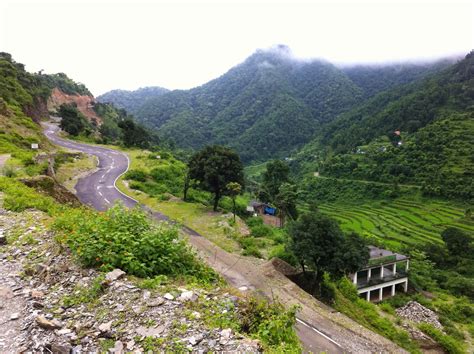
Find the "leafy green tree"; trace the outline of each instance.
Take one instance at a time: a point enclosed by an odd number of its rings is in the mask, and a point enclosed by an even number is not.
[[[284,226],[284,221],[287,216],[293,220],[297,218],[297,213],[296,204],[298,196],[297,186],[286,182],[279,187],[279,191],[274,200],[274,203],[278,210],[281,226]]]
[[[229,182],[226,187],[226,194],[229,195],[232,200],[233,204],[233,218],[235,224],[236,218],[236,197],[240,194],[242,190],[242,186],[239,183],[235,182]]]
[[[69,104],[62,104],[59,109],[58,113],[61,118],[60,127],[65,131],[71,135],[76,136],[84,131],[88,125],[86,118],[80,113],[75,105]]]
[[[470,236],[461,230],[457,228],[453,227],[449,227],[443,231],[441,235],[443,240],[446,245],[451,256],[457,257],[461,257],[466,256],[471,254],[471,244],[472,240]]]
[[[434,263],[427,258],[425,252],[421,251],[415,249],[410,252],[410,282],[417,288],[431,290],[437,287],[437,283],[433,276],[435,272],[435,267]]]
[[[318,212],[311,212],[300,215],[299,219],[289,224],[288,230],[290,237],[289,249],[295,254],[304,272],[309,268],[314,271],[313,286],[313,291],[319,293],[318,287],[320,287],[323,275],[326,272],[336,278],[355,271],[365,265],[368,259],[368,251],[364,244],[357,235],[353,234],[345,237],[336,221]]]
[[[266,170],[263,175],[263,181],[262,186],[266,196],[267,200],[262,200],[265,202],[274,202],[279,192],[280,186],[284,183],[289,183],[290,179],[289,175],[290,171],[288,165],[284,162],[280,160],[273,160],[275,161],[268,162],[266,166]]]
[[[135,123],[132,119],[128,118],[118,123],[118,127],[122,129],[123,138],[123,142],[126,147],[136,146],[142,148],[148,148],[150,144],[150,135],[147,130],[140,125]]]
[[[337,258],[341,261],[340,270],[343,274],[348,274],[355,271],[359,269],[368,262],[370,255],[369,250],[366,243],[364,239],[356,233],[353,232],[347,235],[346,235],[343,246],[338,253]]]
[[[244,186],[243,166],[239,156],[232,150],[222,146],[215,145],[206,147],[192,156],[189,162],[189,174],[190,178],[198,182],[201,188],[214,194],[214,204],[213,208],[216,212],[220,198],[224,195],[227,186],[229,182],[234,182],[238,183],[242,186]]]

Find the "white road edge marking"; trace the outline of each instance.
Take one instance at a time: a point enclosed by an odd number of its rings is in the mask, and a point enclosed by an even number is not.
[[[103,197],[102,191],[101,193],[99,190],[98,194],[102,197]]]
[[[119,175],[115,178],[113,186],[114,186],[116,190],[124,196],[132,200],[138,204],[140,204],[139,201],[128,195],[124,193],[118,188],[116,184],[117,180],[129,170],[130,166],[130,161],[128,156],[126,153],[120,152],[126,157],[127,161],[127,166],[126,170]]]
[[[301,324],[314,331],[340,348],[343,349],[342,346],[331,338],[315,328],[304,321],[303,321],[298,318],[296,318],[296,321]]]
[[[108,204],[110,204],[110,201],[106,198],[104,198],[104,201]]]

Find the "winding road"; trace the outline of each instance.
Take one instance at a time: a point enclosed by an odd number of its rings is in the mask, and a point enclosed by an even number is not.
[[[83,152],[98,157],[98,170],[84,177],[79,179],[75,187],[78,197],[82,203],[102,211],[107,209],[113,205],[115,201],[119,200],[123,202],[125,206],[132,207],[136,205],[137,201],[124,194],[117,189],[115,184],[117,179],[128,170],[129,162],[128,156],[121,152],[105,148],[75,142],[61,138],[57,134],[60,130],[57,124],[51,123],[43,123],[44,133],[51,142],[62,147]]]
[[[324,305],[300,289],[279,272],[274,272],[270,275],[263,270],[263,262],[258,260],[253,261],[249,258],[226,252],[190,228],[183,226],[183,230],[189,237],[190,243],[197,248],[208,264],[223,276],[233,287],[254,289],[259,293],[269,298],[278,298],[284,303],[296,303],[302,306],[297,319],[296,330],[306,352],[321,352],[336,353],[359,352],[399,352],[399,348],[387,340],[355,323],[349,325],[357,329],[349,329],[333,321],[332,309],[324,309]],[[116,188],[116,180],[129,169],[129,157],[124,153],[110,149],[67,140],[58,136],[59,128],[56,123],[42,123],[45,135],[53,143],[59,146],[89,154],[97,157],[99,162],[97,171],[79,179],[75,187],[79,201],[98,210],[106,210],[119,200],[123,202],[125,206],[132,207],[140,203],[136,200],[126,195]],[[169,220],[165,215],[142,206],[157,220]]]

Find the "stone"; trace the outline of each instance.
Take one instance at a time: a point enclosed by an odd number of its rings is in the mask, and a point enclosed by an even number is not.
[[[232,329],[230,328],[226,328],[228,329],[223,329],[220,333],[221,338],[224,339],[228,339],[230,338],[232,334]]]
[[[58,329],[57,334],[62,335],[70,334],[72,331],[71,329],[65,328],[60,330],[59,331]]]
[[[49,320],[44,317],[44,316],[37,316],[36,319],[36,323],[42,328],[50,330],[58,329],[62,327],[62,323],[59,320],[55,319]]]
[[[127,350],[133,350],[133,349],[135,345],[135,341],[132,339],[126,343],[126,346]]]
[[[37,264],[35,268],[35,272],[39,275],[41,275],[47,272],[49,268],[47,265],[40,263],[38,264]]]
[[[20,314],[18,313],[12,313],[10,317],[10,320],[17,320],[20,316]]]
[[[164,330],[165,329],[164,326],[159,326],[155,328],[148,328],[141,326],[140,326],[135,330],[138,335],[145,337],[159,337],[160,335]]]
[[[203,340],[204,336],[201,334],[197,334],[199,335],[195,335],[188,338],[188,342],[193,346],[197,345],[198,344]]]
[[[243,292],[248,291],[248,287],[246,286],[242,286],[237,289]]]
[[[5,235],[1,234],[0,235],[0,245],[6,245],[7,243],[7,239]]]
[[[120,278],[126,274],[125,272],[117,268],[110,272],[106,274],[105,278],[107,282],[112,282]]]
[[[439,330],[443,330],[443,326],[439,321],[438,315],[434,312],[415,301],[410,301],[404,306],[400,308],[396,309],[397,315],[410,321],[417,323],[424,322],[432,325]]]
[[[122,342],[120,341],[116,341],[114,346],[113,351],[115,353],[123,353],[124,351],[124,346]]]
[[[160,306],[165,303],[165,299],[160,297],[158,297],[154,299],[151,299],[146,303],[148,307],[156,307]]]
[[[53,343],[51,346],[51,352],[57,354],[68,354],[71,352],[72,348],[73,347],[68,344],[63,344]]]
[[[197,299],[197,295],[194,294],[193,291],[186,291],[182,292],[179,298],[179,300],[184,301],[195,301]]]
[[[98,330],[99,328],[99,331],[103,332],[107,332],[111,331],[111,328],[113,321],[109,321],[109,322],[104,323],[100,325],[99,324]]]
[[[36,290],[32,290],[30,296],[34,299],[42,299],[44,297],[44,293],[40,291]]]
[[[174,300],[174,296],[172,294],[168,293],[166,293],[163,297],[168,300]]]
[[[143,294],[143,298],[144,300],[148,300],[151,296],[151,292],[149,291],[144,291]]]

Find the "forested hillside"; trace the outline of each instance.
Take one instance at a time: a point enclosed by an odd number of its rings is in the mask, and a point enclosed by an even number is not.
[[[429,75],[446,68],[454,63],[454,60],[444,59],[435,62],[419,63],[412,64],[408,63],[369,65],[358,65],[342,67],[343,72],[358,86],[363,90],[364,97],[370,97],[376,94],[390,89],[403,84],[407,84],[414,81],[419,80]]]
[[[426,195],[434,195],[467,199],[473,199],[474,153],[474,55],[471,51],[465,59],[437,74],[432,75],[423,80],[388,91],[375,96],[366,103],[342,115],[322,128],[317,134],[315,140],[303,148],[298,155],[294,165],[310,171],[318,171],[327,176],[384,182],[420,185]]]
[[[373,94],[407,83],[415,81],[447,66],[450,61],[422,64],[404,64],[377,66],[356,66],[340,68],[322,60],[296,60],[286,46],[279,46],[268,50],[259,50],[242,63],[218,78],[192,90],[177,90],[166,93],[160,88],[141,89],[134,92],[115,90],[98,97],[101,102],[111,102],[135,115],[139,121],[150,127],[159,128],[161,135],[168,140],[172,140],[180,147],[195,149],[209,143],[228,145],[236,149],[245,162],[262,161],[277,157],[286,157],[308,142],[327,123],[339,115],[360,104]]]
[[[28,73],[24,68],[23,64],[15,62],[9,53],[0,53],[0,154],[5,153],[11,154],[20,163],[31,164],[34,153],[29,146],[33,143],[40,143],[40,148],[46,148],[48,144],[40,131],[39,125],[33,121],[48,116],[47,101],[53,89],[57,87],[65,92],[73,94],[90,94],[84,85],[76,83],[64,74],[45,75]]]
[[[161,87],[145,87],[132,91],[119,89],[110,91],[104,94],[97,97],[97,100],[102,103],[111,103],[115,106],[119,108],[126,109],[126,111],[134,115],[137,111],[147,100],[155,98],[170,91],[166,89]]]
[[[0,53],[0,154],[8,153],[20,163],[25,165],[32,164],[32,158],[36,151],[31,150],[31,143],[40,143],[40,149],[48,148],[49,144],[42,134],[38,123],[40,119],[49,117],[50,109],[57,110],[63,117],[61,127],[72,135],[82,135],[100,142],[107,142],[122,143],[129,146],[146,146],[154,140],[150,133],[135,123],[133,119],[128,113],[109,104],[97,103],[89,91],[83,84],[77,83],[62,73],[48,75],[40,73],[30,73],[25,70],[23,64],[15,62],[9,53]],[[85,97],[92,107],[87,107],[97,119],[84,116],[75,102]],[[60,103],[52,104],[51,98],[53,92],[62,94]]]
[[[221,77],[194,89],[186,91],[173,91],[162,96],[147,100],[136,112],[136,118],[149,126],[159,128],[162,135],[173,140],[181,147],[196,148],[211,143],[230,145],[238,151],[244,161],[263,160],[276,156],[283,157],[309,140],[322,122],[329,121],[338,114],[357,104],[362,96],[362,92],[345,74],[330,63],[319,61],[305,62],[295,60],[291,55],[288,48],[281,46],[267,51],[258,51],[241,64],[233,68]]]

